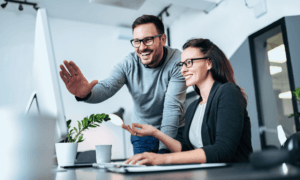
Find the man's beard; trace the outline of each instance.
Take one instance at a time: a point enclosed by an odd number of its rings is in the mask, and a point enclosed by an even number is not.
[[[153,55],[152,56],[152,61],[148,64],[146,64],[147,66],[151,66],[157,64],[155,65],[160,64],[157,62],[160,62],[161,58],[160,60],[161,53],[157,53]],[[153,53],[153,51],[151,50],[143,50],[145,51],[141,52],[142,53],[150,52]],[[143,56],[140,54],[140,59],[143,59],[141,57]],[[141,61],[144,65],[145,65],[143,62]]]

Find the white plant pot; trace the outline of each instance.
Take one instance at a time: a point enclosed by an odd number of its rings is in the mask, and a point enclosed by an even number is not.
[[[56,143],[55,146],[56,150],[56,154],[58,163],[58,166],[70,166],[74,165],[75,160],[77,152],[78,144],[79,143]]]

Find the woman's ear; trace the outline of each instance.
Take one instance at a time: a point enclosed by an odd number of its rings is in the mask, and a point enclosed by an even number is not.
[[[211,60],[207,60],[207,70],[211,70],[212,66],[212,64]]]

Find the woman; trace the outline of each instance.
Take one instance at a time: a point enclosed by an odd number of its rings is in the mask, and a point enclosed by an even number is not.
[[[155,128],[149,125],[132,123],[132,130],[129,126],[123,125],[124,129],[128,130],[131,134],[139,136],[154,136],[166,145],[173,153],[167,154],[162,154],[148,153],[138,154],[128,159],[125,163],[153,165],[160,164],[193,163],[241,162],[248,162],[248,155],[252,152],[250,120],[246,108],[247,104],[246,95],[235,83],[233,70],[229,61],[221,50],[208,39],[191,39],[183,45],[183,51],[181,57],[181,61],[178,65],[182,67],[181,72],[185,78],[187,86],[194,86],[195,92],[201,97],[194,101],[187,109],[185,117],[185,128],[183,134],[184,142],[180,142],[164,134]]]

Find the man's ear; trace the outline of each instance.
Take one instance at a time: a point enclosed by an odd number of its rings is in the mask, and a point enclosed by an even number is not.
[[[166,39],[167,37],[165,33],[161,36],[161,41],[164,47],[166,44]]]

